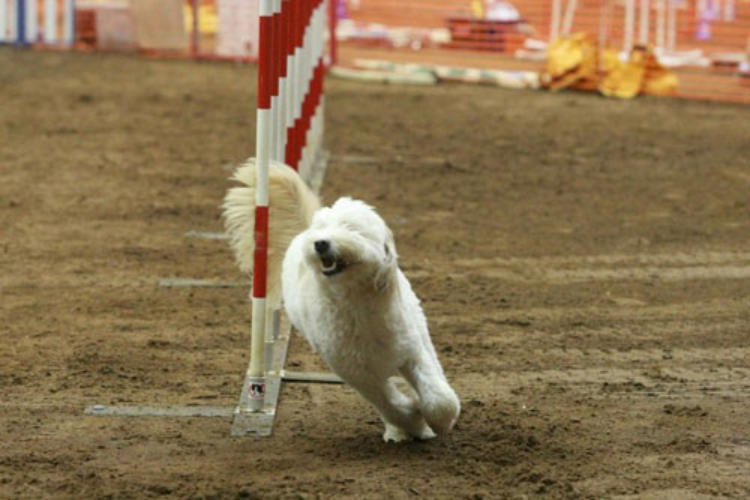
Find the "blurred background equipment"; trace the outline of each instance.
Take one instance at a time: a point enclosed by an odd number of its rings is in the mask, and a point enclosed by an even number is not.
[[[592,2],[575,0],[513,0],[500,2],[493,0],[414,0],[406,4],[393,0],[338,0],[346,5],[347,19],[341,23],[338,34],[343,61],[384,60],[402,64],[415,64],[478,70],[535,71],[545,75],[549,51],[556,40],[578,34],[595,43],[600,51],[615,55],[627,68],[634,48],[641,47],[654,56],[646,59],[672,71],[668,84],[657,91],[682,97],[750,104],[750,84],[746,78],[737,78],[747,72],[750,35],[750,0],[597,0]],[[608,70],[601,65],[605,58],[597,56],[595,63],[597,73]],[[621,68],[609,79],[610,84],[617,75],[635,74]],[[649,77],[656,75],[653,69],[648,71]],[[657,92],[650,83],[649,91]]]
[[[69,46],[73,44],[75,35],[75,5],[74,0],[0,0],[0,44],[11,44],[28,45],[40,42],[50,46]]]
[[[650,67],[647,79],[670,70],[669,84],[655,92],[683,97],[750,104],[750,54],[750,0],[410,0],[327,0],[329,17],[333,12],[335,23],[329,23],[336,38],[340,63],[350,69],[372,67],[374,61],[400,65],[418,65],[421,70],[454,74],[475,74],[482,71],[533,72],[549,78],[548,59],[553,53],[580,43],[579,35],[597,47],[596,74],[610,74],[605,87],[610,95],[614,80],[623,82],[636,74],[639,63]],[[138,50],[154,55],[184,56],[199,59],[226,59],[251,62],[257,58],[257,0],[29,0],[0,0],[0,42],[39,47],[71,47],[104,50]],[[651,54],[640,62],[632,62],[635,49]],[[551,76],[555,88],[573,75],[568,74],[561,81]],[[616,66],[612,54],[625,66]],[[597,88],[589,78],[588,87]]]

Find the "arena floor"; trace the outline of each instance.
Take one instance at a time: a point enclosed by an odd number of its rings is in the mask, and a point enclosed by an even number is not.
[[[383,444],[376,414],[347,387],[285,385],[275,435],[267,439],[231,438],[229,420],[221,418],[141,419],[83,416],[83,408],[94,403],[234,406],[248,358],[248,308],[245,289],[160,289],[159,278],[241,279],[225,243],[184,237],[189,230],[220,231],[219,208],[231,166],[253,152],[254,69],[243,66],[1,49],[0,70],[0,390],[0,497],[378,498],[675,498],[745,497],[750,494],[750,128],[747,107],[644,98],[622,103],[586,94],[550,94],[463,85],[408,87],[328,81],[327,144],[332,156],[323,195],[329,201],[347,193],[375,204],[395,231],[402,264],[423,301],[445,369],[463,400],[463,414],[452,436],[423,443]],[[321,368],[298,336],[293,342],[289,365],[296,370]]]

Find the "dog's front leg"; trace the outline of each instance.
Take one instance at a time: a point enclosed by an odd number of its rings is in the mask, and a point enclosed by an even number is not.
[[[460,402],[455,392],[447,381],[437,358],[433,353],[424,350],[399,370],[403,376],[411,385],[419,396],[419,409],[429,425],[437,434],[444,434],[450,431],[458,418],[460,411]]]
[[[385,424],[384,441],[392,441],[397,442],[414,437],[421,439],[428,439],[435,436],[423,418],[415,401],[398,390],[391,380],[374,380],[370,379],[365,383],[358,384],[349,381],[350,385],[359,391],[361,395],[373,405],[380,414]]]

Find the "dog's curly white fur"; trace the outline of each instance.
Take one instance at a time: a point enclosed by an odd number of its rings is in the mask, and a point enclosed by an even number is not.
[[[459,400],[445,376],[430,338],[426,320],[418,299],[397,263],[398,259],[392,233],[383,220],[370,205],[347,197],[341,198],[330,207],[321,207],[319,200],[292,169],[282,164],[273,163],[270,170],[269,301],[278,304],[282,295],[285,310],[292,323],[334,371],[377,409],[385,424],[384,441],[399,441],[410,438],[426,439],[451,431],[460,413]],[[252,272],[253,249],[255,164],[251,160],[237,170],[233,178],[245,185],[230,189],[224,201],[224,218],[236,259],[241,269]],[[393,382],[396,376],[402,376],[414,390],[416,397],[402,393]]]

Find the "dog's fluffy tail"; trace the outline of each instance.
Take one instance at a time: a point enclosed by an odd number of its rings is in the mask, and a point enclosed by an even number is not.
[[[269,173],[269,231],[268,254],[268,285],[267,296],[270,303],[276,306],[280,303],[281,293],[280,285],[281,266],[286,250],[295,236],[306,229],[310,224],[314,213],[320,206],[319,199],[292,168],[277,162],[271,162]],[[235,171],[231,179],[237,181],[243,185],[230,188],[225,196],[222,208],[225,226],[236,261],[241,270],[249,274],[253,273],[255,242],[254,238],[256,169],[255,159],[250,159]]]

